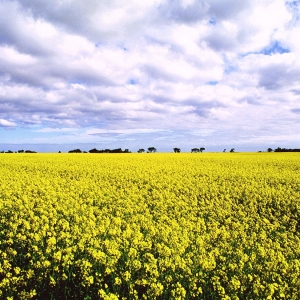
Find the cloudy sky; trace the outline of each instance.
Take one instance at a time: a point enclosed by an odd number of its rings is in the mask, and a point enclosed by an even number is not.
[[[175,146],[187,151],[195,147],[205,147],[207,151],[221,151],[225,148],[234,148],[238,151],[264,151],[269,147],[300,148],[300,1],[268,0],[54,0],[0,0],[0,150],[16,150],[27,148],[37,151],[66,151],[76,148],[83,150],[113,148],[128,148],[135,153],[140,148],[156,147],[158,151],[171,151]]]

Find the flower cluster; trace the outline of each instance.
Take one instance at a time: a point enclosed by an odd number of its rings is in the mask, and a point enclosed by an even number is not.
[[[182,154],[130,154],[126,155],[112,154],[36,154],[0,155],[0,299],[235,299],[300,299],[300,156],[294,153],[218,154],[206,153],[200,156]]]

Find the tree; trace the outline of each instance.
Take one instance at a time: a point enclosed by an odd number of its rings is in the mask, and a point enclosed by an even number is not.
[[[100,151],[95,148],[92,149],[87,152],[92,153],[99,153]]]
[[[199,150],[201,153],[205,150],[204,146],[203,148],[202,146]]]
[[[68,151],[68,153],[81,153],[83,152],[79,149],[76,149]]]
[[[196,153],[200,151],[198,148],[192,148],[191,151],[191,153]]]
[[[142,148],[140,149],[136,152],[141,153],[145,152],[145,149]]]
[[[174,152],[176,153],[180,153],[181,151],[181,149],[179,148],[173,148]]]
[[[235,152],[235,148],[231,148],[230,152],[232,153]]]
[[[273,152],[273,149],[272,148],[268,148],[267,151],[268,152]]]
[[[293,149],[287,148],[283,148],[279,147],[275,149],[274,152],[300,152],[300,149],[295,148]]]
[[[149,147],[148,150],[149,153],[153,153],[157,151],[158,150],[154,147]]]
[[[224,149],[223,152],[224,154],[226,151],[226,149]]]

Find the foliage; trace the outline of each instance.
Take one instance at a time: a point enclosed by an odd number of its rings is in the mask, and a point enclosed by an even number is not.
[[[201,152],[201,153],[206,149],[203,147],[199,147],[201,148],[193,148],[191,149],[191,153],[196,153]]]
[[[90,150],[89,149],[89,153],[130,153],[129,149],[125,149],[124,151],[120,148],[114,149],[110,150],[112,149],[99,150],[95,148],[94,148]]]
[[[38,153],[36,151],[28,150],[23,151],[25,150],[20,150],[13,152],[15,151],[10,150],[6,151],[6,152],[2,150],[0,153]]]
[[[300,152],[300,149],[294,148],[296,149],[292,149],[282,148],[279,147],[275,149],[274,152]]]
[[[68,151],[68,153],[82,153],[82,150],[79,149],[76,149]]]
[[[154,147],[149,147],[148,150],[149,153],[153,153],[157,151],[158,150]]]
[[[0,299],[229,299],[300,299],[300,157],[295,153],[269,155],[265,153],[227,155],[206,153],[200,156],[183,153],[179,156],[169,154],[143,155],[134,154],[126,155],[119,154],[99,156],[95,154],[86,155],[66,154],[23,154],[17,155],[1,155],[0,161]]]

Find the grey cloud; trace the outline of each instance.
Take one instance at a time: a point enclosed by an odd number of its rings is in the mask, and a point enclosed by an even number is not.
[[[124,115],[124,111],[122,110],[117,111],[117,110],[106,108],[101,108],[93,107],[95,108],[89,107],[81,107],[80,112],[85,114],[82,118],[81,117],[79,123],[83,121],[84,120],[85,125],[88,124],[94,124],[95,122],[104,121],[123,120],[127,118]],[[89,118],[88,119],[84,117],[85,116],[89,116]]]
[[[76,32],[83,32],[89,30],[90,21],[90,17],[96,12],[98,8],[106,4],[109,4],[109,1],[95,1],[97,0],[79,1],[74,0],[68,1],[55,1],[47,2],[36,0],[19,0],[18,4],[31,13],[36,19],[42,18],[52,23],[55,23]]]
[[[38,124],[42,122],[51,122],[55,123],[68,122],[71,120],[79,120],[80,113],[77,111],[76,102],[64,99],[63,96],[61,101],[55,101],[55,103],[51,103],[51,101],[47,100],[47,93],[40,90],[27,90],[30,94],[29,96],[22,92],[11,97],[9,96],[1,97],[0,102],[1,107],[0,118],[5,118],[9,117],[19,124]],[[75,99],[80,99],[80,96]]]
[[[40,70],[40,66],[27,66],[19,66],[10,64],[4,60],[3,62],[0,57],[0,67],[1,69],[0,74],[3,75],[7,75],[9,79],[7,80],[11,83],[14,83],[27,84],[31,86],[39,87],[40,86],[46,86],[49,79],[49,75],[47,79],[48,74],[44,74],[42,70]]]
[[[300,81],[300,71],[295,69],[291,68],[291,66],[283,64],[274,64],[276,65],[271,65],[260,70],[259,73],[259,86],[266,88],[268,90],[276,90],[282,87],[289,85],[293,83],[299,83]]]
[[[6,1],[2,1],[0,4],[0,15],[1,13],[0,24],[1,31],[0,40],[0,44],[11,45],[16,48],[21,52],[39,56],[50,55],[54,52],[44,45],[43,41],[37,39],[31,31],[27,23],[26,17],[19,9],[19,7],[16,2]]]
[[[295,95],[300,95],[300,89],[291,89],[290,91]]]
[[[208,1],[209,7],[208,15],[213,21],[210,27],[210,33],[205,37],[200,40],[200,43],[204,41],[212,49],[219,52],[235,52],[240,51],[244,45],[251,43],[253,36],[257,35],[258,31],[257,27],[244,21],[244,19],[248,17],[251,11],[255,6],[255,1],[249,0],[244,1],[226,0],[225,1],[219,0]],[[233,26],[228,26],[230,24]]]
[[[167,104],[170,103],[174,103],[173,98],[172,100],[172,96],[163,95],[157,96],[149,94],[147,94],[147,98],[152,98],[150,99],[157,103]]]
[[[155,6],[147,15],[137,16],[138,20],[133,17],[128,19],[126,23],[120,24],[118,19],[113,19],[114,15],[111,17],[114,22],[107,24],[102,20],[102,16],[109,17],[111,13],[123,9],[129,16],[132,12],[132,8],[128,2],[121,3],[117,0],[93,0],[79,1],[75,0],[65,1],[54,0],[50,2],[46,2],[37,0],[18,0],[19,5],[25,10],[30,12],[35,19],[43,19],[55,25],[65,31],[83,36],[98,45],[112,41],[127,41],[131,38],[137,37],[139,33],[145,29],[144,25],[148,23],[150,19],[155,19]]]
[[[208,35],[199,41],[201,44],[204,40],[209,47],[218,52],[228,51],[233,52],[235,51],[244,44],[247,43],[256,32],[253,28],[248,27],[244,28],[242,23],[237,20],[233,20],[232,26],[226,26],[226,23],[220,22],[213,26],[210,26],[210,31]]]
[[[114,124],[117,126],[121,123],[128,120],[134,120],[138,118],[134,116],[128,117],[129,109],[126,109],[126,102],[114,103],[109,101],[105,101],[104,104],[100,102],[98,103],[87,102],[80,104],[76,110],[78,114],[76,121],[78,125],[83,126],[97,126],[104,123],[110,124]],[[131,112],[136,110],[132,109]]]
[[[180,82],[181,80],[182,79],[178,76],[172,73],[162,69],[157,66],[152,65],[148,64],[145,64],[141,69],[145,74],[154,80],[159,80],[175,82]]]
[[[155,37],[147,35],[145,37],[147,44],[157,45],[165,47],[172,53],[178,55],[185,54],[185,51],[183,47],[182,46],[173,44],[166,40],[164,36],[159,36]]]
[[[193,112],[198,116],[204,118],[208,118],[210,114],[209,115],[209,110],[204,108],[200,106],[199,107],[195,107]]]
[[[192,23],[203,20],[207,13],[209,8],[209,5],[203,1],[195,1],[192,3],[185,6],[182,5],[182,1],[178,0],[168,0],[160,7],[161,15],[162,17],[173,20],[173,21],[185,23]]]
[[[82,66],[78,67],[74,67],[66,65],[67,66],[63,66],[59,71],[57,67],[57,69],[52,71],[52,74],[56,76],[60,77],[70,83],[76,83],[83,84],[86,86],[94,86],[92,85],[101,86],[103,85],[108,86],[114,86],[116,85],[111,78],[106,78],[108,77],[104,76],[99,72],[90,68]]]
[[[90,86],[92,85],[103,86],[101,85],[110,86],[116,86],[112,78],[108,78],[100,72],[92,67],[88,67],[83,64],[73,66],[72,62],[62,62],[59,56],[54,59],[52,58],[40,58],[36,62],[26,65],[18,65],[9,62],[4,58],[0,58],[0,76],[2,75],[7,77],[9,82],[27,84],[30,86],[48,88],[53,88],[57,82],[66,84],[71,83],[78,83]]]
[[[165,108],[161,108],[157,110],[155,109],[151,110],[159,113],[163,113],[164,111],[168,111],[172,107],[182,108],[183,109],[182,114],[187,115],[185,114],[195,114],[200,117],[203,118],[209,118],[211,114],[211,109],[214,108],[223,108],[227,106],[217,100],[213,101],[207,101],[200,99],[191,99],[193,98],[182,99],[179,101],[175,102],[173,98],[171,97],[152,97],[152,101],[153,100],[158,103],[163,103]],[[185,110],[188,108],[189,113]]]
[[[146,102],[143,108],[144,110],[148,111],[164,116],[170,114],[170,108],[179,106],[175,104],[170,102],[166,103],[151,101],[147,101],[149,102]]]
[[[107,137],[116,137],[123,134],[120,133],[110,132],[106,133],[89,133],[88,135],[94,136]]]
[[[230,0],[196,0],[189,4],[185,6],[181,0],[168,0],[160,7],[161,11],[161,15],[165,18],[170,19],[176,22],[186,23],[187,24],[205,20],[209,21],[214,19],[213,23],[229,19],[236,18],[238,14],[244,11],[253,5],[253,1],[249,0],[242,1]]]
[[[296,114],[300,114],[300,108],[294,108],[296,109],[291,109],[292,112]]]
[[[65,106],[53,105],[43,102],[44,101],[40,99],[32,100],[31,98],[23,97],[22,98],[10,100],[11,99],[7,99],[6,98],[5,103],[1,104],[1,115],[4,114],[20,114],[21,119],[24,115],[41,114],[47,116],[51,115],[52,116],[57,114],[61,114],[62,108],[66,108]],[[2,102],[1,100],[0,103]]]
[[[203,118],[209,118],[211,115],[211,109],[216,108],[222,108],[227,107],[222,103],[221,103],[218,101],[201,101],[193,99],[187,101],[187,104],[192,106],[194,110],[193,111],[199,116]]]
[[[244,11],[255,4],[253,0],[245,0],[241,1],[231,0],[209,0],[205,2],[209,5],[209,8],[208,13],[214,17],[217,21],[219,20],[236,18],[238,14]]]
[[[200,106],[204,108],[222,107],[227,107],[224,104],[216,100],[208,101],[204,100],[206,99],[201,99],[201,97],[197,98],[189,98],[185,99],[185,103],[189,105],[196,106]]]
[[[234,33],[227,31],[223,30],[218,27],[219,28],[215,28],[213,32],[206,38],[205,39],[209,47],[217,51],[227,51],[232,50],[236,47],[237,43],[237,41],[234,35],[236,35]]]
[[[245,97],[239,100],[238,102],[241,103],[248,103],[248,104],[260,106],[261,104],[262,103],[258,100],[261,100],[256,98],[258,97],[246,96],[248,97]]]

